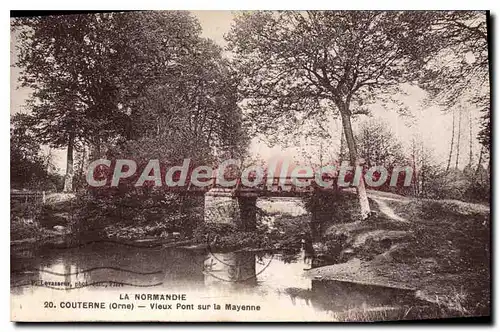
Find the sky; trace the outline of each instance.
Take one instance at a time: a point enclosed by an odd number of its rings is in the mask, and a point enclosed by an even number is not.
[[[448,154],[451,138],[452,118],[451,114],[445,114],[438,106],[426,107],[423,102],[426,95],[424,91],[417,87],[406,86],[406,95],[397,96],[408,108],[410,112],[410,117],[402,117],[392,110],[386,109],[379,103],[370,108],[372,117],[385,121],[399,140],[401,140],[406,147],[414,135],[421,137],[426,148],[430,150],[435,159],[444,162]],[[308,145],[303,142],[299,145],[284,147],[290,144],[274,145],[269,145],[265,137],[253,138],[250,147],[250,154],[255,157],[267,161],[276,158],[288,158],[304,164],[310,160],[311,156],[304,156],[300,150],[318,151],[319,147]],[[227,11],[193,11],[192,14],[197,17],[202,28],[202,36],[213,40],[223,47],[227,45],[223,35],[229,31],[235,12]],[[11,114],[30,111],[23,106],[30,93],[29,89],[19,87],[17,81],[19,74],[19,69],[11,66]],[[463,152],[459,161],[460,167],[464,167],[468,162],[469,140],[469,117],[468,113],[470,106],[466,105],[462,120],[462,136],[460,148]],[[325,125],[331,127],[332,138],[322,143],[322,148],[338,151],[340,140],[340,120],[332,120]],[[476,162],[480,148],[479,144],[475,138],[479,129],[479,111],[472,108],[473,148]],[[62,174],[65,170],[66,154],[65,150],[53,151],[54,157],[54,163]],[[16,56],[15,46],[16,40],[16,34],[11,34],[11,65],[15,62]],[[363,116],[352,122],[355,130],[362,122],[368,120],[368,116]]]

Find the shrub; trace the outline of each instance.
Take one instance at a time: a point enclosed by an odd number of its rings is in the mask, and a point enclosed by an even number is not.
[[[168,193],[158,190],[143,188],[139,188],[135,190],[124,190],[120,187],[103,191],[89,191],[79,194],[77,201],[76,222],[72,225],[76,234],[91,232],[104,233],[104,229],[110,226],[125,228],[136,229],[149,227],[148,234],[157,235],[166,232],[178,232],[190,236],[200,218],[195,209],[200,203],[198,199],[188,197],[184,199],[180,198],[178,194]],[[144,236],[143,232],[138,232],[138,236]],[[155,227],[156,231],[151,231],[151,227]]]
[[[261,225],[257,227],[256,231],[252,231],[248,232],[244,231],[239,231],[235,225],[230,224],[208,223],[202,223],[194,230],[193,235],[194,240],[198,243],[204,243],[208,244],[211,250],[234,250],[246,248],[269,248],[271,244],[267,230],[267,228]]]

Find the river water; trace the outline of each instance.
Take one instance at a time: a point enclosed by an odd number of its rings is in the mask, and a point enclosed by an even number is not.
[[[186,293],[188,303],[209,305],[220,304],[224,310],[226,304],[260,306],[260,310],[227,314],[226,310],[214,311],[179,311],[182,315],[169,312],[172,320],[205,320],[209,317],[220,319],[320,321],[337,319],[337,313],[352,310],[374,310],[398,307],[413,300],[411,292],[379,287],[365,286],[343,282],[311,280],[302,276],[305,270],[311,268],[311,260],[304,251],[295,254],[242,252],[222,253],[213,253],[207,250],[194,250],[174,248],[133,246],[106,242],[97,242],[78,247],[58,248],[30,248],[18,249],[12,252],[11,266],[12,306],[31,304],[34,310],[44,302],[73,301],[77,299],[108,299],[122,304],[128,301],[118,299],[124,294],[155,293]],[[127,314],[127,319],[138,320],[166,320],[165,311],[140,316],[136,310]],[[97,313],[79,312],[79,319],[102,317]],[[112,320],[125,317],[114,312],[99,319]],[[144,301],[144,306],[149,306],[150,302]],[[62,318],[76,318],[63,315]]]
[[[57,320],[149,320],[200,320],[333,321],[345,318],[345,313],[398,310],[415,302],[413,292],[388,288],[325,280],[312,280],[303,276],[304,272],[312,267],[312,257],[304,251],[296,253],[274,252],[241,252],[219,253],[203,250],[168,248],[152,243],[139,243],[132,245],[100,241],[72,247],[13,246],[11,252],[11,305],[24,312],[26,318],[43,320],[45,310],[55,310],[52,305],[58,308]],[[301,200],[293,199],[264,199],[256,201],[258,206],[269,213],[284,213],[294,216],[307,214]],[[77,301],[106,301],[108,305],[133,303],[138,306],[135,310],[122,309],[97,311],[93,310],[61,309],[62,303]],[[134,302],[133,297],[144,293],[155,294],[185,294],[187,300],[174,302],[140,300]],[[226,305],[252,305],[253,311],[227,312]],[[161,304],[172,303],[172,309],[152,309],[148,307],[155,302]],[[208,310],[183,310],[191,304],[201,305]],[[221,310],[214,310],[215,305],[221,305]],[[272,225],[274,216],[267,221]]]

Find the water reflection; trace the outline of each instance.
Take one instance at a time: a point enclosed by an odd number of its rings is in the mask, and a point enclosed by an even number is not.
[[[203,269],[205,286],[234,284],[251,286],[255,286],[257,283],[256,268],[256,254],[251,252],[232,252],[228,253],[208,253],[205,259]]]
[[[215,253],[177,249],[158,248],[154,249],[125,247],[114,244],[92,244],[84,247],[66,250],[37,248],[13,251],[11,255],[12,267],[11,279],[14,286],[20,286],[12,288],[12,294],[34,293],[41,288],[32,285],[33,281],[59,282],[65,285],[53,287],[69,292],[72,288],[97,286],[100,282],[111,281],[127,284],[123,288],[137,291],[139,286],[143,286],[140,291],[197,292],[201,294],[210,293],[215,290],[233,300],[243,296],[250,296],[254,302],[263,303],[273,307],[288,308],[283,313],[294,308],[305,316],[311,314],[306,311],[328,313],[341,311],[353,308],[361,308],[387,306],[396,306],[414,302],[413,292],[380,287],[359,285],[332,281],[312,280],[303,277],[304,271],[319,263],[314,256],[304,250],[297,253],[265,253],[245,252]],[[145,287],[149,285],[156,285],[151,289]]]
[[[303,299],[309,303],[318,310],[341,312],[350,309],[359,308],[363,309],[385,307],[397,307],[406,305],[411,303],[415,303],[414,292],[410,290],[404,290],[386,287],[376,286],[370,286],[358,284],[324,280],[311,280],[311,288],[307,289],[290,287],[286,289],[286,293],[291,297],[291,300],[295,302],[298,298]]]

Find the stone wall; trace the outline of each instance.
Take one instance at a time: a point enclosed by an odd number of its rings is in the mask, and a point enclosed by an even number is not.
[[[205,196],[205,207],[204,218],[206,223],[214,223],[233,224],[238,226],[238,229],[246,231],[255,229],[256,219],[256,203],[257,195],[247,194],[243,197],[237,196],[230,190],[217,188],[209,191]]]

